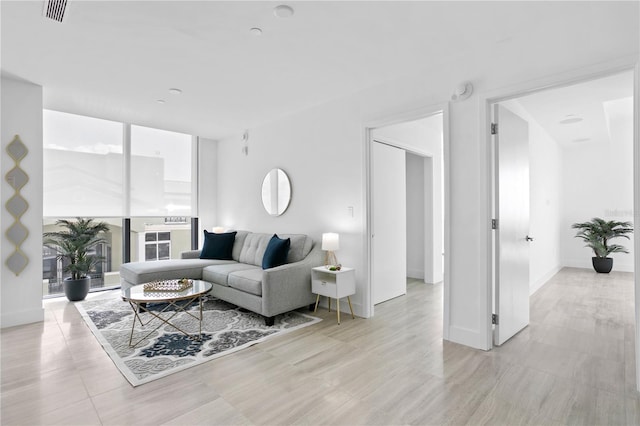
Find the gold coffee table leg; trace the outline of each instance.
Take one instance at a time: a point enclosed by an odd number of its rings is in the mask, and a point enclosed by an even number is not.
[[[320,294],[318,294],[316,300],[315,304],[314,313],[317,311],[318,304],[319,302]]]
[[[202,299],[200,295],[187,300],[183,300],[181,304],[168,300],[161,303],[166,303],[165,307],[157,313],[150,310],[141,303],[137,303],[129,302],[135,314],[132,325],[129,344],[130,347],[136,347],[154,332],[164,325],[170,326],[183,334],[196,340],[200,340],[202,336],[201,329],[203,316]],[[170,321],[180,313],[188,315],[195,319],[199,320],[199,333],[197,338]],[[159,320],[159,324],[152,330],[147,333],[134,344],[132,344],[132,340],[135,328],[135,321],[137,317],[141,324],[141,328],[151,323],[154,319]],[[199,300],[200,315],[198,317],[187,310],[190,305],[197,300]],[[137,311],[148,313],[152,317],[144,324]],[[175,309],[171,315],[166,318],[162,316],[165,313],[170,313],[169,309],[173,307]]]
[[[338,324],[340,324],[340,308],[339,303],[340,299],[336,299],[336,303],[337,319]]]

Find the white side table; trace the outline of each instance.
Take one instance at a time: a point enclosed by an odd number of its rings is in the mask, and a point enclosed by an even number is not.
[[[324,266],[312,268],[312,292],[317,294],[316,302],[314,311],[316,313],[320,296],[324,296],[328,297],[328,308],[331,312],[331,297],[337,300],[337,321],[340,325],[340,309],[339,302],[342,297],[347,297],[352,318],[355,319],[350,299],[350,295],[355,294],[355,269],[342,267],[340,271],[331,271]]]

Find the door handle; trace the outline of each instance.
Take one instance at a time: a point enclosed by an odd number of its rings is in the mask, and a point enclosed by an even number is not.
[[[525,239],[529,242],[534,240],[533,238],[528,235],[527,235]]]

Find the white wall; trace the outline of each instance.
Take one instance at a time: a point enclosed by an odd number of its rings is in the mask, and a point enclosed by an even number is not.
[[[401,148],[426,156],[434,157],[442,154],[443,120],[443,113],[437,113],[421,119],[408,121],[392,125],[380,127],[374,130],[374,137],[381,139]]]
[[[255,232],[306,233],[319,242],[324,232],[336,232],[340,234],[340,249],[336,253],[339,263],[356,268],[356,277],[360,281],[363,268],[362,237],[363,218],[362,167],[362,131],[357,112],[349,105],[338,104],[302,113],[249,131],[248,155],[243,155],[241,135],[218,143],[218,183],[217,224],[228,228],[249,230]],[[283,169],[290,177],[292,196],[291,203],[283,215],[276,217],[270,216],[263,208],[261,196],[262,180],[269,170],[278,167]],[[363,291],[359,291],[351,300],[357,313],[361,315]]]
[[[407,204],[406,208],[407,214],[407,221],[406,225],[407,231],[407,277],[425,280],[425,274],[425,162],[425,158],[413,154],[407,153],[406,158],[406,188]]]
[[[1,160],[1,214],[2,232],[0,250],[0,256],[2,261],[0,285],[1,328],[41,321],[45,318],[42,304],[42,227],[43,207],[42,198],[43,184],[42,87],[29,83],[7,78],[3,76],[0,83],[1,95],[1,143],[2,147]],[[29,207],[20,220],[30,232],[21,249],[28,257],[29,261],[25,269],[17,276],[6,267],[5,261],[14,249],[13,244],[6,238],[5,231],[13,222],[13,218],[6,210],[5,203],[15,192],[3,178],[16,163],[6,154],[6,147],[18,134],[29,151],[19,165],[29,175],[29,181],[21,190],[21,195],[27,200]]]
[[[565,44],[562,37],[540,49],[541,39],[533,39],[500,46],[493,52],[477,52],[476,57],[460,58],[456,63],[374,88],[343,99],[313,108],[251,130],[249,157],[242,156],[239,137],[219,144],[219,219],[226,225],[266,232],[306,232],[317,238],[323,232],[334,230],[341,233],[341,249],[338,255],[342,263],[354,266],[358,272],[356,308],[362,315],[367,283],[362,280],[365,263],[364,236],[364,128],[366,123],[439,103],[449,98],[451,89],[462,80],[474,79],[477,91],[488,91],[596,63],[635,50],[624,36],[606,48],[576,50]],[[486,138],[478,133],[478,120],[482,107],[472,99],[450,105],[450,138],[451,238],[449,289],[450,298],[449,327],[444,333],[450,340],[481,348],[487,348],[486,318],[490,310],[487,304],[487,273],[488,269],[487,232],[488,167],[484,145]],[[281,218],[270,217],[263,211],[260,200],[260,184],[265,173],[272,167],[281,167],[290,174],[293,187],[293,200],[290,208]],[[347,206],[354,206],[354,218],[347,215]]]
[[[529,123],[529,136],[530,190],[530,236],[534,238],[530,245],[530,295],[535,292],[560,270],[562,266],[560,250],[563,196],[562,165],[562,148],[515,99],[501,103],[506,107]]]
[[[365,268],[365,222],[364,201],[365,177],[363,173],[365,126],[394,116],[446,102],[460,81],[472,80],[476,94],[467,100],[450,104],[450,257],[451,268],[447,278],[450,303],[444,336],[453,341],[484,349],[490,346],[488,319],[490,315],[488,286],[489,246],[489,169],[486,135],[479,132],[485,112],[482,96],[508,92],[510,88],[538,84],[582,71],[638,59],[637,3],[617,3],[615,7],[601,3],[590,3],[580,8],[558,8],[549,3],[554,21],[562,24],[542,28],[450,60],[433,69],[408,71],[403,79],[389,82],[326,104],[317,106],[250,130],[249,156],[242,156],[239,137],[219,143],[218,216],[222,223],[257,231],[280,232],[306,232],[317,238],[323,232],[334,230],[341,233],[341,249],[338,255],[342,263],[356,267],[358,280],[356,297],[360,315],[368,284],[362,279]],[[272,218],[261,209],[260,184],[265,173],[273,167],[281,167],[290,175],[293,187],[292,205],[282,217]],[[348,215],[347,206],[354,206],[354,218]]]
[[[611,117],[610,129],[611,135],[610,143],[600,141],[586,142],[564,148],[563,163],[563,188],[564,198],[561,228],[563,265],[575,267],[591,268],[592,249],[586,248],[581,240],[574,238],[575,232],[571,227],[573,223],[587,221],[594,217],[600,217],[606,220],[633,221],[633,140],[632,99],[628,98],[628,116],[620,117]],[[611,241],[623,245],[629,250],[629,254],[615,253],[610,256],[614,258],[614,271],[633,271],[634,255],[634,236],[631,234],[631,241],[621,238]]]

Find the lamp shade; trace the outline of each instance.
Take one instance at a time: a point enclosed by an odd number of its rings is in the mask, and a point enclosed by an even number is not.
[[[322,250],[335,251],[339,249],[339,234],[335,233],[324,233],[322,236]]]

